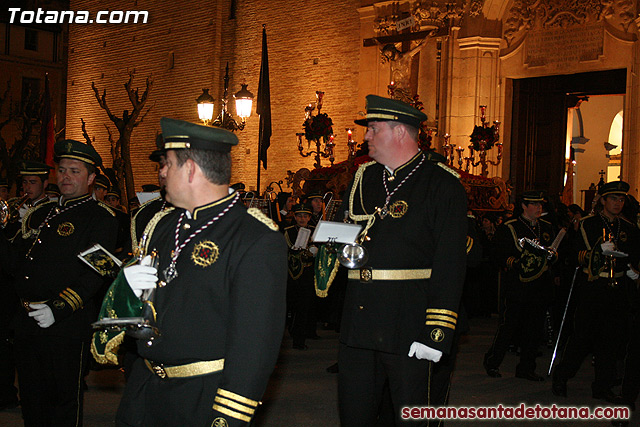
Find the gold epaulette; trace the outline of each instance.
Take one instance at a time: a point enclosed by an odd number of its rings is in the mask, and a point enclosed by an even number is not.
[[[135,242],[135,238],[133,241],[133,252],[134,254],[141,250],[146,254],[148,245],[150,241],[156,226],[163,217],[171,212],[176,208],[170,207],[166,209],[155,214],[153,218],[149,222],[146,226],[142,236],[140,240],[145,242],[145,248],[140,248],[139,246],[140,242]]]
[[[279,229],[276,223],[259,209],[257,208],[249,208],[246,212],[265,225],[273,231],[278,231]]]
[[[473,246],[474,241],[472,237],[468,236],[467,235],[466,252],[468,254],[470,252]]]
[[[443,163],[439,162],[436,164],[454,176],[458,179],[461,177],[459,173],[453,169]]]
[[[29,220],[32,214],[36,211],[46,206],[50,206],[50,204],[54,204],[57,202],[51,201],[49,202],[40,204],[28,209],[24,216],[22,220],[21,230],[22,234],[22,238],[25,239],[29,238],[36,230],[32,229],[28,226]]]
[[[103,208],[109,212],[114,218],[116,215],[112,207],[103,202],[98,200],[97,202],[99,206]]]

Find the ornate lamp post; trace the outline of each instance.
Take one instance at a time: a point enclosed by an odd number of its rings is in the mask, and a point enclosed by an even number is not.
[[[246,120],[251,114],[252,104],[254,96],[247,88],[248,84],[241,84],[241,90],[234,94],[237,115],[240,117],[240,124],[235,120],[227,110],[228,96],[229,72],[228,62],[225,69],[224,84],[224,92],[222,100],[221,98],[222,106],[221,111],[215,120],[211,121],[213,114],[214,98],[208,93],[208,89],[203,89],[203,92],[196,100],[198,108],[199,117],[205,125],[210,125],[224,128],[231,131],[243,130],[246,124]]]

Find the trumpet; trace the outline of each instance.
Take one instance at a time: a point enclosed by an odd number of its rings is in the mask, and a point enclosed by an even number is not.
[[[29,197],[28,194],[24,194],[21,198],[17,199],[13,199],[9,201],[0,200],[0,227],[5,228],[7,224],[17,221],[19,218],[20,213],[19,212],[20,208],[26,203]]]
[[[546,247],[540,244],[536,239],[532,239],[525,237],[518,239],[518,243],[522,249],[527,244],[537,249],[546,253],[547,260],[550,260],[557,256],[557,252],[555,248],[551,247]]]

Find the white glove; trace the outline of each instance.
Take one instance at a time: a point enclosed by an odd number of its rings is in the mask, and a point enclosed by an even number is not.
[[[429,347],[419,342],[413,342],[410,348],[408,356],[411,357],[415,356],[418,359],[426,359],[435,363],[439,362],[442,356],[442,352],[438,350]]]
[[[630,269],[626,271],[627,278],[628,276],[630,279],[635,281],[636,280],[640,277],[640,274],[632,268],[630,264],[628,264],[629,268]]]
[[[147,255],[137,264],[126,267],[123,269],[124,275],[130,287],[136,296],[140,298],[144,290],[154,289],[158,280],[156,268],[150,266],[151,260],[151,256]]]
[[[608,242],[601,243],[601,247],[603,255],[608,256],[612,256],[618,258],[626,257],[629,255],[627,254],[616,250],[614,245],[613,242],[608,241]]]
[[[47,328],[55,323],[55,319],[51,309],[48,305],[44,304],[29,304],[29,307],[34,310],[28,313],[28,317],[33,317],[41,328]]]
[[[615,246],[613,242],[609,241],[601,243],[602,254],[606,255],[612,255],[615,250]]]

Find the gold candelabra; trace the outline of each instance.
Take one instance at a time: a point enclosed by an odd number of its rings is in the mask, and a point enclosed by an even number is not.
[[[450,135],[445,133],[443,147],[448,166],[454,167],[455,157],[455,153],[457,153],[457,168],[468,173],[471,167],[481,166],[481,176],[488,177],[488,165],[498,166],[501,162],[503,154],[503,145],[499,142],[499,129],[500,121],[494,120],[492,126],[488,125],[485,114],[486,110],[486,105],[480,105],[481,117],[481,124],[475,126],[470,138],[471,143],[468,147],[469,155],[465,157],[464,153],[465,149],[461,146],[455,147],[450,141]],[[487,151],[491,149],[495,145],[498,150],[496,160],[487,159]]]

